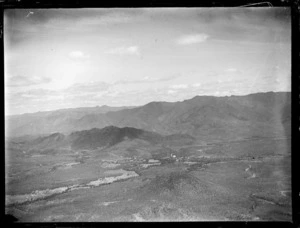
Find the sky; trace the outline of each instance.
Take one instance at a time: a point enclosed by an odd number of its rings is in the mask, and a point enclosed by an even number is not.
[[[167,101],[172,102],[190,99],[198,95],[228,96],[273,91],[291,91],[291,25],[290,10],[286,8],[250,8],[143,8],[77,9],[6,9],[4,13],[5,100],[5,115],[9,115],[78,107],[109,106],[138,106],[154,101]]]

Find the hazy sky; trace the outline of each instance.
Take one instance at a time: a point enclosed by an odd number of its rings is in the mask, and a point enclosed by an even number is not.
[[[152,101],[177,101],[191,98],[197,95],[213,95],[217,96],[238,95],[268,91],[290,91],[291,71],[291,31],[290,10],[285,8],[157,8],[148,9],[14,9],[5,11],[4,24],[5,74],[5,114],[16,114],[65,108],[104,105],[115,106],[142,105]]]

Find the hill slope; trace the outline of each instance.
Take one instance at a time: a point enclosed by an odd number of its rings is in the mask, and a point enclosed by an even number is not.
[[[113,126],[109,126],[101,129],[95,128],[88,130],[79,131],[73,132],[69,135],[65,135],[60,133],[56,133],[46,136],[38,137],[32,140],[27,140],[23,141],[19,144],[13,141],[8,145],[12,148],[38,151],[48,151],[52,149],[65,148],[70,148],[76,150],[91,150],[101,148],[108,148],[118,144],[125,141],[139,140],[140,142],[144,142],[155,145],[155,144],[166,145],[172,144],[173,146],[175,140],[175,144],[189,144],[193,143],[195,139],[192,136],[180,134],[164,136],[157,133],[147,131],[139,129],[128,127],[120,128]]]
[[[267,93],[260,93],[243,96],[218,97],[208,96],[197,96],[191,99],[180,102],[152,102],[143,106],[104,113],[92,114],[84,115],[79,118],[65,119],[52,117],[51,119],[46,118],[38,119],[31,115],[31,121],[25,124],[15,116],[15,120],[9,123],[9,130],[10,134],[16,136],[29,134],[45,134],[53,132],[69,133],[73,131],[86,130],[93,128],[102,128],[111,125],[122,127],[132,127],[155,132],[166,135],[171,134],[188,134],[206,140],[233,140],[238,138],[281,136],[290,135],[291,119],[291,93],[287,92],[269,92]]]
[[[97,126],[95,125],[107,126],[107,121],[104,114],[111,111],[118,111],[124,109],[131,108],[133,107],[112,107],[104,105],[104,106],[74,108],[49,111],[33,113],[29,113],[18,115],[7,116],[5,120],[9,134],[13,136],[34,135],[40,135],[47,134],[55,132],[62,132],[60,133],[72,132],[78,130],[89,129]]]

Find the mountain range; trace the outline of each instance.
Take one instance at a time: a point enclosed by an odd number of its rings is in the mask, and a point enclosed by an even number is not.
[[[107,128],[113,131],[120,128],[125,130],[120,131],[120,138],[127,127],[134,128],[148,132],[154,135],[155,133],[164,136],[178,134],[188,135],[199,139],[211,141],[226,140],[233,140],[252,137],[264,137],[283,136],[290,135],[291,121],[291,92],[268,92],[266,93],[259,93],[242,96],[229,96],[225,97],[203,96],[197,96],[191,99],[178,102],[152,102],[143,106],[135,107],[120,107],[118,108],[105,106],[92,108],[67,109],[48,112],[43,112],[11,116],[6,117],[7,133],[8,136],[41,135],[47,135],[55,133],[70,134],[70,137],[76,137],[80,131],[88,130],[95,131],[110,126],[114,126],[119,128]],[[131,133],[126,136],[133,137],[136,132]]]
[[[95,128],[88,130],[78,131],[65,135],[61,133],[54,133],[50,135],[37,137],[37,138],[20,142],[16,141],[9,141],[6,148],[12,148],[26,150],[33,152],[36,151],[46,151],[57,149],[88,150],[103,149],[111,147],[123,142],[127,141],[129,142],[134,141],[140,145],[142,144],[166,146],[173,145],[185,145],[192,144],[195,140],[195,138],[189,135],[177,134],[165,136],[156,133],[129,127],[120,128],[113,126],[109,126],[101,129]]]

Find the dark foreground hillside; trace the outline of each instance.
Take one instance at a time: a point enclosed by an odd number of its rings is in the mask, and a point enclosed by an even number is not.
[[[7,140],[6,147],[8,149],[29,150],[29,152],[38,151],[41,153],[44,151],[59,149],[71,149],[78,150],[82,149],[93,150],[103,148],[108,148],[120,143],[123,141],[129,141],[136,140],[143,141],[152,145],[173,145],[175,146],[192,144],[196,141],[194,137],[186,134],[176,134],[164,136],[157,133],[147,131],[130,127],[119,128],[114,126],[109,126],[101,129],[95,128],[89,130],[77,131],[67,135],[60,133],[54,133],[50,135],[36,137],[31,139],[17,138],[18,139]]]

